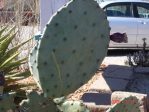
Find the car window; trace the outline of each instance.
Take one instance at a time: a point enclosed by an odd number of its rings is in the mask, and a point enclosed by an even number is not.
[[[149,18],[149,4],[145,3],[136,3],[135,6],[137,11],[136,12],[138,13],[137,17],[142,18]]]
[[[104,8],[104,12],[105,10],[107,14],[107,16],[120,17],[131,17],[132,16],[131,11],[131,6],[128,4],[118,3],[114,3],[116,4],[111,4]]]

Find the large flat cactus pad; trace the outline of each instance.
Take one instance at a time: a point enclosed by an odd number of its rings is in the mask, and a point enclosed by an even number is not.
[[[108,22],[106,16],[104,12],[99,6],[96,1],[92,0],[73,0],[60,9],[50,20],[46,26],[42,38],[39,42],[39,46],[36,50],[37,50],[36,54],[36,58],[32,64],[32,66],[36,65],[36,71],[38,70],[38,73],[33,71],[33,75],[38,83],[40,84],[46,96],[51,97],[58,97],[69,94],[74,91],[89,80],[94,74],[98,68],[105,56],[106,55],[109,43],[109,33],[110,31]]]

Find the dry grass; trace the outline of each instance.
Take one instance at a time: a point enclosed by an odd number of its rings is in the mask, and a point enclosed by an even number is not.
[[[17,30],[18,30],[18,33],[12,43],[12,46],[16,46],[17,44],[27,40],[30,38],[32,38],[39,30],[39,0],[1,0],[5,2],[2,4],[3,8],[1,9],[0,10],[0,27],[6,26],[6,25],[10,26],[15,25]],[[33,39],[19,50],[23,52],[20,55],[21,58],[28,55],[31,49],[35,44],[35,42]],[[26,65],[21,67],[21,71],[29,68],[27,64]]]

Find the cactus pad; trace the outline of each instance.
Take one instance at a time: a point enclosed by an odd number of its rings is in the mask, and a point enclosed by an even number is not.
[[[9,93],[11,94],[5,94],[1,96],[0,97],[0,112],[6,112],[11,111],[16,109],[16,105],[14,103],[14,92],[13,94]]]
[[[23,111],[28,112],[57,112],[57,108],[53,101],[48,99],[49,98],[45,98],[41,95],[35,92],[31,92],[27,94],[28,99],[27,100],[23,100],[20,104],[20,111],[23,112],[21,111],[25,112]]]
[[[141,112],[139,108],[139,106],[138,99],[136,97],[132,96],[125,98],[121,101],[114,101],[118,103],[113,106],[113,107],[106,111],[107,112]]]
[[[65,112],[90,112],[85,105],[84,105],[82,101],[66,101],[62,103],[62,104],[58,106],[60,110],[60,111]]]
[[[33,47],[30,54],[29,55],[29,68],[32,76],[33,75],[34,75],[34,79],[37,81],[39,81],[39,76],[38,78],[39,75],[37,67],[37,59],[36,58],[37,54],[38,42],[37,42],[36,46]],[[40,88],[41,88],[39,83],[37,83]]]
[[[98,68],[105,56],[106,55],[109,43],[109,35],[110,31],[109,26],[105,12],[101,9],[96,1],[92,0],[73,0],[60,9],[50,20],[46,26],[38,47],[36,54],[33,55],[36,61],[32,64],[33,68],[31,70],[36,81],[40,85],[44,92],[45,96],[52,98],[59,97],[66,95],[73,92],[85,83],[92,77]]]

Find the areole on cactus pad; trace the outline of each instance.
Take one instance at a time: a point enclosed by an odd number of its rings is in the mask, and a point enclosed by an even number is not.
[[[101,9],[96,1],[92,0],[73,0],[61,8],[49,21],[46,26],[41,39],[37,48],[36,46],[30,56],[30,69],[35,79],[42,89],[45,95],[46,96],[51,98],[60,97],[68,94],[73,92],[85,83],[92,77],[98,68],[102,61],[106,55],[109,43],[109,36],[110,30],[109,26],[105,12]]]

